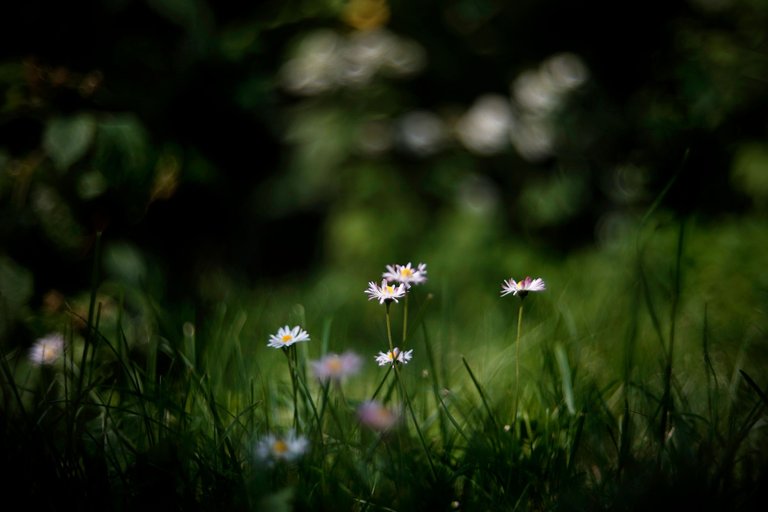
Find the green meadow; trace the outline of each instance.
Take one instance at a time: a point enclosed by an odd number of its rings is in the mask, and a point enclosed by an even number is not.
[[[34,0],[0,6],[0,19],[12,21],[0,34],[0,324],[0,481],[7,496],[28,510],[205,511],[532,511],[763,510],[768,502],[768,94],[768,5],[758,0],[693,0],[632,4],[474,0],[297,0],[225,5],[206,0],[55,4]]]

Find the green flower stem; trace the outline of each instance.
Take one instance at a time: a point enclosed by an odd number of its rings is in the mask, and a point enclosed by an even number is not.
[[[296,352],[295,345],[293,345],[284,350],[284,352],[288,360],[289,370],[291,378],[292,387],[294,416],[293,419],[293,428],[298,434],[298,390],[296,374]]]
[[[386,300],[386,321],[387,335],[389,346],[390,353],[391,351],[392,353],[394,349],[393,345],[391,327],[390,308],[391,302]]]
[[[319,421],[321,422],[318,427],[322,428],[322,422],[324,421],[325,413],[329,398],[330,379],[321,384],[321,390],[322,392],[321,397],[321,401],[319,415]]]
[[[408,305],[409,297],[410,293],[406,293],[405,298],[404,305],[403,322],[402,341],[400,349],[404,349],[407,335],[408,313]]]
[[[305,410],[308,403],[317,424],[320,429],[320,418],[317,409],[315,405],[308,387],[306,381],[305,375],[301,372],[297,372],[297,382],[301,385],[300,389],[305,399]],[[298,361],[296,361],[296,368],[298,368]]]
[[[517,336],[516,343],[515,374],[515,387],[514,410],[514,414],[515,428],[517,428],[517,419],[519,403],[520,383],[519,365],[520,357],[520,346],[522,329],[523,309],[523,299],[521,298],[518,314]]]

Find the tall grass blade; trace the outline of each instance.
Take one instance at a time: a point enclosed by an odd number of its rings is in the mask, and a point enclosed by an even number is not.
[[[666,442],[669,417],[673,407],[671,390],[674,353],[675,333],[677,311],[681,289],[682,272],[681,265],[683,249],[685,228],[684,221],[681,220],[678,235],[674,275],[674,285],[671,299],[670,318],[670,324],[668,340],[668,349],[666,357],[666,364],[664,374],[664,389],[661,402],[661,413],[659,429],[659,450],[657,458],[657,467],[661,464],[662,453]]]
[[[566,405],[570,414],[575,414],[575,405],[573,388],[570,368],[566,352],[562,344],[557,343],[554,348],[555,356],[558,364],[558,368],[560,373],[562,389]]]
[[[739,369],[739,372],[752,389],[756,392],[762,401],[764,406],[768,406],[768,397],[765,392],[761,390],[761,389],[757,384],[751,377],[747,372],[742,369]]]
[[[464,356],[462,356],[462,361],[472,381],[480,396],[489,418],[493,424],[495,433],[499,431],[499,424],[496,419],[495,415],[492,410],[488,402],[486,395]]]

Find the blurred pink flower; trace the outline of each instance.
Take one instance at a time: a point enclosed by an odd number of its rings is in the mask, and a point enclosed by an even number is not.
[[[376,401],[372,400],[364,402],[358,407],[357,412],[358,418],[361,423],[374,430],[381,431],[385,431],[390,429],[396,425],[400,420],[401,414],[399,409],[387,408]]]
[[[359,371],[362,364],[362,358],[353,352],[346,352],[341,354],[330,353],[316,361],[312,361],[311,365],[314,373],[317,378],[322,381],[332,380],[336,381],[340,381],[347,376],[355,374]]]

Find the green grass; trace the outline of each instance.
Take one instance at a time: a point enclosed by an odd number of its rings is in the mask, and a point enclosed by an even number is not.
[[[74,306],[63,316],[44,321],[66,335],[65,357],[52,367],[34,367],[20,350],[6,352],[1,359],[0,457],[7,474],[2,481],[33,509],[200,510],[624,510],[682,507],[715,510],[751,510],[765,507],[768,467],[766,421],[765,285],[755,258],[734,261],[728,257],[764,243],[760,228],[746,224],[701,230],[691,221],[648,225],[622,246],[575,255],[565,262],[541,261],[534,270],[547,279],[548,291],[528,295],[522,329],[518,337],[518,298],[497,296],[507,269],[486,287],[480,271],[474,287],[444,271],[453,263],[436,255],[428,283],[412,290],[405,347],[414,350],[414,360],[392,372],[374,365],[373,355],[388,346],[384,307],[364,299],[365,280],[320,278],[319,285],[242,294],[236,303],[211,305],[195,320],[96,273],[84,310]],[[325,353],[353,350],[364,356],[363,371],[337,387],[316,382],[307,364]],[[294,429],[309,441],[310,450],[295,462],[264,463],[255,455],[259,439]],[[372,397],[403,411],[399,427],[381,434],[357,422],[356,407]],[[292,346],[287,355],[265,346],[268,335],[284,324],[304,326],[313,340]],[[394,345],[402,345],[403,302],[391,305]]]

